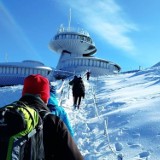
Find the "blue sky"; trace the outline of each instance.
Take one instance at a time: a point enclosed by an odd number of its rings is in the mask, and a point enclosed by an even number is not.
[[[60,55],[50,50],[48,46],[50,40],[56,33],[60,25],[68,26],[69,12],[71,7],[71,27],[78,27],[88,31],[91,37],[95,43],[97,48],[97,52],[95,56],[104,59],[117,63],[122,67],[122,71],[134,69],[138,69],[140,65],[143,68],[147,68],[155,64],[160,61],[160,29],[160,12],[159,8],[160,4],[159,0],[103,0],[69,0],[65,1],[55,0],[11,0],[0,0],[0,62],[10,61],[9,62],[28,60],[37,60],[42,62],[46,65],[53,67],[56,67]]]

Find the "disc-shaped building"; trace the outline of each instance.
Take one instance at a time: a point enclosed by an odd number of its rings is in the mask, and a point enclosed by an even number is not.
[[[62,74],[66,72],[71,72],[75,74],[80,74],[87,71],[88,70],[90,71],[92,76],[98,76],[110,74],[118,73],[121,69],[119,65],[114,63],[113,62],[98,58],[94,56],[92,56],[96,53],[97,49],[94,42],[93,41],[90,36],[89,33],[81,29],[76,29],[78,30],[69,27],[67,28],[63,28],[65,27],[61,26],[58,31],[56,35],[52,38],[49,44],[49,47],[54,51],[60,54],[60,56],[59,61],[57,65],[56,70],[59,71],[59,74]]]
[[[45,77],[49,79],[53,79],[50,75],[52,71],[52,68],[44,65],[42,62],[31,60],[24,60],[26,61],[18,62],[6,62],[0,63],[0,87],[3,86],[15,85],[22,84],[24,83],[24,79],[31,74],[40,74]]]

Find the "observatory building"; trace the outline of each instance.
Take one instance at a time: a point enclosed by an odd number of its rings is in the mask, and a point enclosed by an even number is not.
[[[104,75],[113,74],[120,72],[121,67],[118,65],[112,62],[102,59],[95,57],[94,56],[97,50],[95,44],[91,38],[88,32],[87,32],[82,29],[75,29],[70,27],[66,28],[62,26],[61,26],[58,31],[56,35],[52,38],[49,44],[50,49],[60,54],[60,57],[58,63],[56,67],[56,71],[57,71],[59,75],[66,73],[70,73],[71,72],[75,74],[81,74],[87,70],[89,70],[90,71],[92,76],[100,76]]]

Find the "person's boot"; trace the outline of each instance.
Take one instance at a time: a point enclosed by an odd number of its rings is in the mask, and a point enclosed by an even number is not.
[[[78,108],[77,107],[76,103],[75,105],[74,103],[74,109]]]

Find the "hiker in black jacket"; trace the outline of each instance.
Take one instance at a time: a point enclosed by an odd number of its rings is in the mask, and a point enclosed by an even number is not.
[[[45,160],[83,160],[83,158],[77,146],[71,136],[66,126],[63,121],[62,121],[56,116],[52,114],[48,114],[46,118],[44,119],[43,130],[43,135],[44,139],[43,140],[44,144]],[[19,100],[23,102],[31,107],[35,108],[37,110],[43,110],[47,112],[49,112],[47,105],[48,100],[50,96],[50,92],[49,83],[48,79],[38,74],[34,75],[31,75],[24,79],[24,85],[22,93],[22,97]]]
[[[69,85],[72,85],[73,101],[74,105],[73,103],[75,109],[77,108],[79,109],[81,102],[82,96],[84,99],[85,95],[85,88],[84,83],[81,77],[74,76],[74,79],[69,82]]]
[[[87,80],[89,80],[91,73],[90,71],[87,71],[86,76],[87,76]]]

